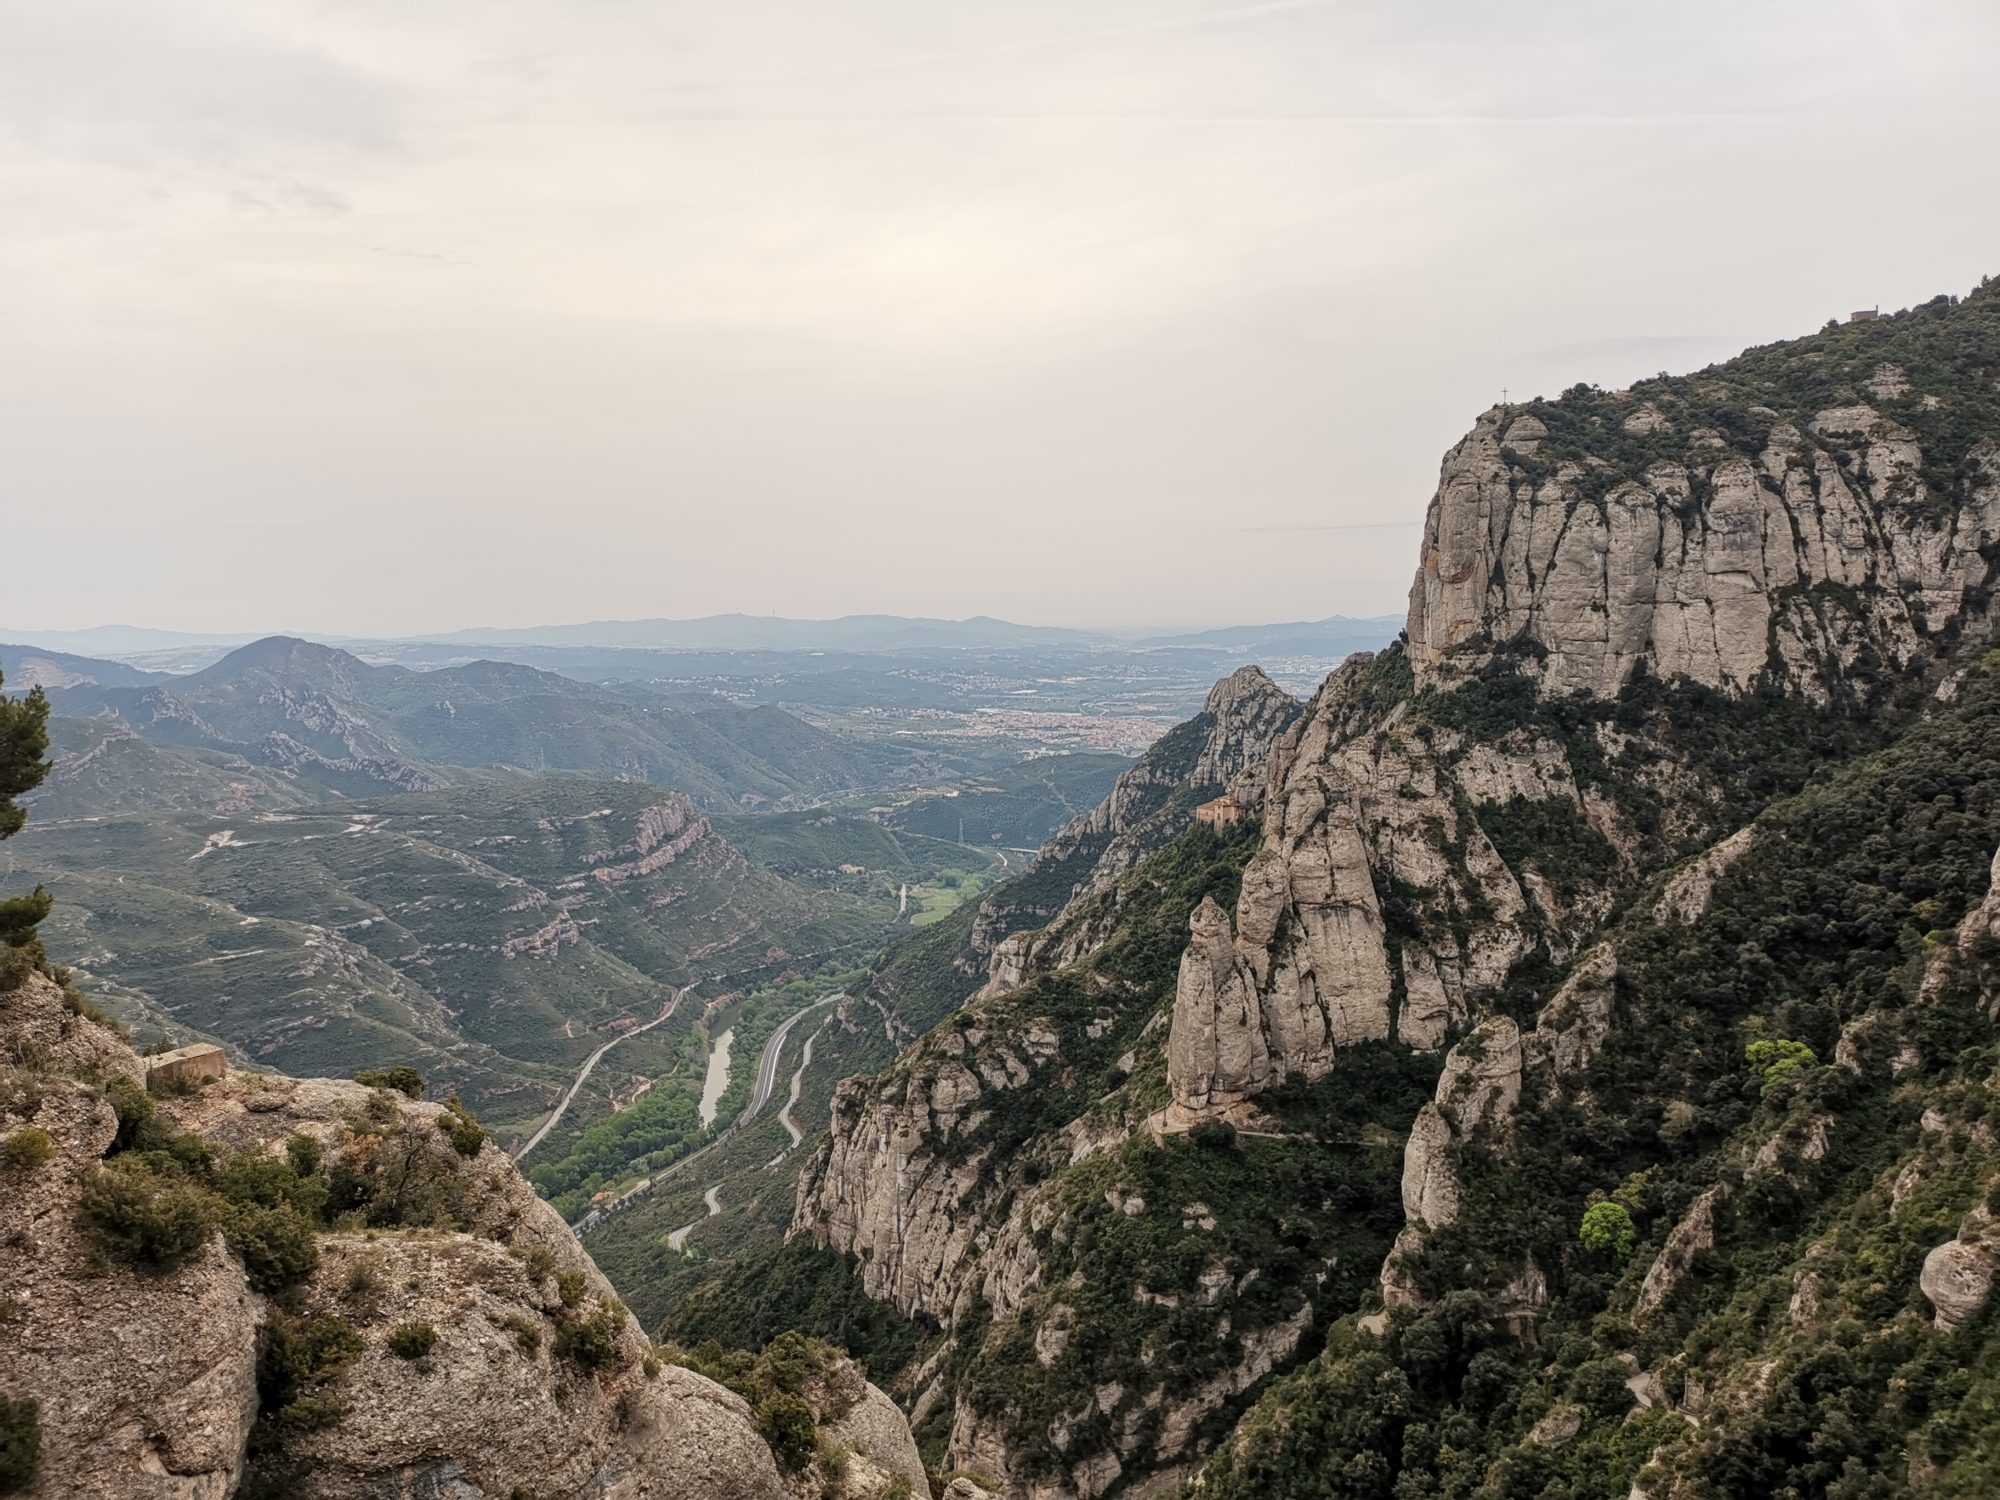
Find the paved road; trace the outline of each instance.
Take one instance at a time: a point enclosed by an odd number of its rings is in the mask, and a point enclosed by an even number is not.
[[[791,1077],[788,1099],[779,1116],[780,1123],[790,1135],[792,1148],[798,1146],[803,1141],[803,1130],[792,1120],[792,1111],[799,1100],[804,1072],[811,1065],[814,1044],[828,1022],[823,1021],[820,1027],[804,1042],[800,1064]],[[772,1161],[774,1165],[783,1158],[784,1152]]]
[[[513,1155],[517,1163],[524,1159],[548,1134],[559,1122],[592,1072],[604,1056],[623,1040],[656,1027],[672,1017],[680,1001],[690,990],[684,989],[675,992],[655,1019],[616,1036],[591,1054],[549,1118]]]
[[[785,1043],[793,1028],[809,1013],[843,998],[839,993],[820,998],[785,1020],[772,1034],[760,1055],[756,1083],[751,1100],[736,1122],[739,1126],[757,1115],[768,1101],[775,1086],[776,1072]]]
[[[727,1142],[735,1133],[754,1118],[769,1101],[775,1085],[775,1077],[783,1046],[793,1027],[810,1012],[841,1000],[843,992],[831,993],[811,1003],[782,1022],[767,1041],[759,1057],[757,1077],[751,1100],[733,1121],[712,1140],[684,1158],[655,1174],[646,1184],[589,1213],[572,1226],[579,1238],[602,1222],[605,1217],[631,1205],[634,1200],[658,1190]],[[680,1241],[701,1221],[697,1220],[669,1236],[670,1245],[678,1250]],[[703,1196],[712,1214],[721,1212],[714,1195],[718,1187],[712,1185]]]
[[[669,1233],[667,1241],[668,1247],[678,1252],[683,1248],[686,1238],[703,1220],[698,1219]],[[703,1201],[707,1211],[705,1217],[712,1217],[720,1214],[719,1185],[710,1187],[704,1194]]]

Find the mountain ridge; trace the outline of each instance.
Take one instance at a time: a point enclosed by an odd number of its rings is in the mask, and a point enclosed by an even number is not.
[[[1261,825],[1238,842],[1195,828],[1121,877],[1083,956],[983,994],[878,1076],[841,1085],[832,1130],[800,1178],[793,1232],[846,1258],[861,1286],[931,1332],[903,1387],[931,1455],[984,1468],[1014,1497],[1091,1497],[1193,1479],[1200,1494],[1324,1496],[1328,1472],[1354,1475],[1343,1495],[1712,1495],[1695,1477],[1718,1450],[1755,1463],[1760,1428],[1699,1410],[1715,1443],[1676,1444],[1671,1381],[1737,1386],[1742,1411],[1764,1411],[1749,1367],[1592,1328],[1603,1265],[1575,1239],[1586,1185],[1668,1238],[1649,1292],[1634,1261],[1623,1297],[1670,1302],[1678,1263],[1726,1232],[1706,1227],[1739,1149],[1755,1181],[1835,1182],[1784,1165],[1823,1157],[1834,1120],[1796,1112],[1779,1131],[1726,1108],[1748,1139],[1711,1158],[1703,1132],[1633,1142],[1621,1170],[1678,1184],[1657,1203],[1566,1134],[1570,1159],[1520,1154],[1580,1111],[1615,1137],[1618,1120],[1588,1102],[1673,1024],[1673,1008],[1635,998],[1607,930],[1664,886],[1662,932],[1707,931],[1712,898],[1763,866],[1743,831],[1768,809],[1811,808],[1829,762],[1866,778],[1939,734],[1975,744],[1992,691],[1983,668],[1995,570],[1992,382],[2000,367],[2000,297],[1987,288],[1854,330],[1835,329],[1689,377],[1611,394],[1580,389],[1525,414],[1486,414],[1443,465],[1402,644],[1340,668],[1268,753]],[[1593,527],[1634,466],[1686,473],[1642,502],[1684,530],[1694,577],[1720,579],[1765,633],[1717,630],[1705,657],[1643,627],[1626,648],[1592,601],[1652,596]],[[1955,851],[1940,919],[1977,907],[2000,837],[1987,762],[1966,755],[1947,795]],[[1941,1297],[1936,1328],[1961,1325],[1986,1298],[1978,1215],[1957,1252],[1935,1217],[1907,1229],[1952,1266],[1921,1278],[1907,1248],[1897,1298]],[[1466,1423],[1467,1365],[1519,1371],[1544,1323],[1581,1351],[1485,1429],[1444,1441],[1433,1423]],[[1744,572],[1726,550],[1762,528],[1797,539],[1803,513],[1835,517],[1867,571]],[[1349,1216],[1320,1222],[1286,1198],[1298,1237],[1283,1255],[1257,1232],[1271,1182],[1331,1173]],[[1764,1027],[1820,1058],[1859,1044],[1796,1001],[1766,1012],[1732,975],[1732,1025]],[[1730,1094],[1728,1059],[1711,1046],[1661,1116]],[[1194,1334],[1190,1304],[1227,1337],[1189,1378],[1160,1362]],[[1758,398],[1788,380],[1819,409],[1800,424]],[[1562,1210],[1528,1214],[1509,1170],[1526,1167]],[[1401,1382],[1412,1424],[1360,1397],[1375,1379]],[[1289,1362],[1303,1371],[1245,1420],[1245,1393]],[[1930,1061],[1919,1085],[1947,1119],[1951,1066]],[[1836,1018],[1895,1034],[1870,996]],[[1859,1095],[1864,1102],[1891,1077],[1858,1061]],[[1985,1190],[1959,1175],[1952,1222]],[[1681,556],[1624,553],[1666,578]],[[1852,419],[1865,393],[1895,417]],[[1442,1443],[1480,1456],[1450,1472]],[[1191,936],[1160,952],[1166,917]],[[1660,607],[1679,610],[1687,590],[1665,583]]]

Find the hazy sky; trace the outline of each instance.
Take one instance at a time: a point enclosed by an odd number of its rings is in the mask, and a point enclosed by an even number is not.
[[[114,620],[186,628],[377,632],[703,612],[995,614],[1033,622],[1190,624],[1400,610],[1440,454],[1504,388],[1521,395],[1693,366],[1871,304],[1898,307],[1999,271],[2000,7],[1989,0],[1356,3],[1147,0],[0,0],[0,473],[7,527],[0,627],[69,627]]]

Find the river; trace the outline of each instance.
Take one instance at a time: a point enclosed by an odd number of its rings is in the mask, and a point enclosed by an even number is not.
[[[712,1125],[716,1117],[720,1098],[728,1084],[730,1073],[730,1057],[733,1040],[733,1028],[723,1030],[715,1039],[710,1050],[704,1084],[699,1104],[699,1119],[704,1128]]]

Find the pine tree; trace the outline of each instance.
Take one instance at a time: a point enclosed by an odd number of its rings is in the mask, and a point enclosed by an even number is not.
[[[11,836],[25,824],[26,812],[16,799],[39,786],[49,773],[47,720],[49,705],[39,686],[22,698],[9,698],[0,693],[0,841]],[[0,947],[20,950],[15,956],[39,967],[46,958],[34,930],[47,915],[53,901],[39,884],[31,894],[0,900]],[[0,963],[0,973],[23,968],[20,963]]]

